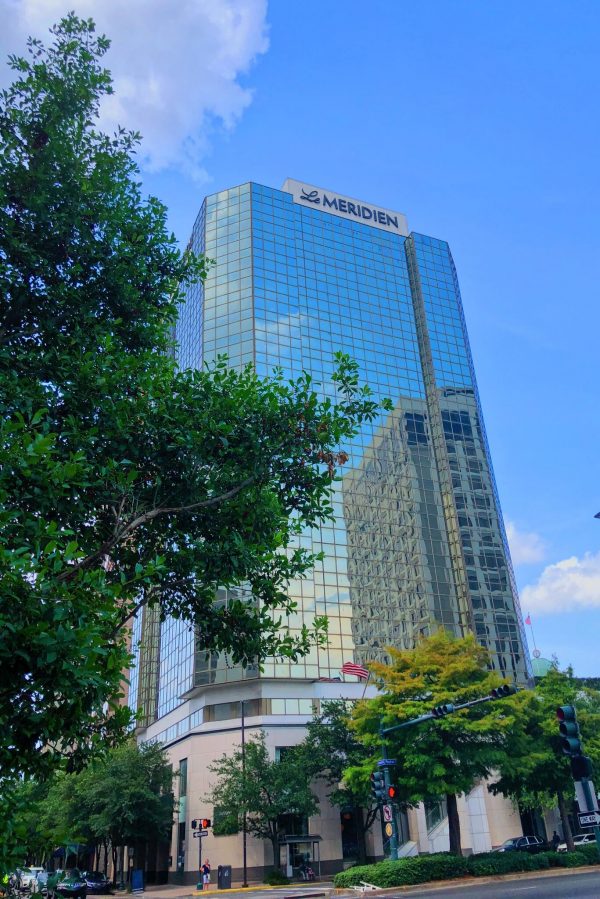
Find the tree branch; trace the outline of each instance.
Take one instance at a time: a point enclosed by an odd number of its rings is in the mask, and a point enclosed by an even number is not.
[[[168,507],[158,507],[141,514],[119,531],[115,533],[102,544],[100,548],[57,577],[58,582],[70,582],[79,571],[88,567],[108,553],[111,549],[141,526],[153,520],[161,515],[185,512],[208,507],[227,500],[235,496],[254,481],[254,475],[251,475],[235,487],[216,497],[188,505]]]

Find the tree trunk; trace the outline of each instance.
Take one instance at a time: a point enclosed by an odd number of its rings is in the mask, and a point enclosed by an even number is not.
[[[363,809],[359,806],[355,806],[353,809],[357,838],[357,858],[358,864],[366,864],[367,859],[366,848],[366,828]]]
[[[273,858],[273,870],[275,871],[279,870],[280,866],[280,860],[279,853],[280,849],[278,840],[277,835],[271,837],[272,848]],[[286,844],[286,851],[289,851],[289,849]]]
[[[112,880],[114,885],[116,886],[117,878],[117,847],[111,843],[112,866],[113,864]]]
[[[559,790],[556,795],[557,795],[558,804],[563,830],[563,834],[569,851],[574,851],[574,846],[573,837],[568,815],[568,812],[563,793]]]
[[[456,794],[446,794],[449,835],[449,849],[450,853],[460,856],[462,855],[460,825],[457,803],[457,798]]]

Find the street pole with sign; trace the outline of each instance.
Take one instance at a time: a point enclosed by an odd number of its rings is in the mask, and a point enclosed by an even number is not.
[[[448,703],[435,707],[429,712],[417,718],[384,728],[381,720],[379,731],[381,742],[382,759],[377,763],[378,768],[383,771],[384,779],[384,788],[383,792],[387,801],[392,800],[391,807],[393,812],[396,789],[392,784],[390,771],[396,762],[386,757],[385,737],[390,733],[431,720],[438,720],[451,713],[512,695],[517,692],[517,686],[506,684],[492,690],[489,695],[457,705]],[[381,800],[374,790],[378,803],[382,810],[382,824],[385,835],[389,838],[390,852],[390,859],[397,859],[399,846],[398,831],[398,824],[395,813],[391,815],[391,820],[387,820]],[[376,772],[371,779],[378,778]]]

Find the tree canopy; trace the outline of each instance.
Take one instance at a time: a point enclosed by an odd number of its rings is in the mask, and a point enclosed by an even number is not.
[[[378,809],[373,806],[369,783],[363,779],[344,780],[345,770],[359,766],[371,761],[372,752],[358,738],[351,726],[352,704],[341,699],[322,702],[320,713],[314,715],[307,727],[307,737],[297,748],[302,757],[301,765],[308,779],[323,780],[329,789],[328,798],[331,803],[343,809],[352,809],[357,831],[359,862],[366,862],[365,835],[376,819]]]
[[[241,747],[236,747],[232,755],[223,754],[209,769],[217,778],[209,798],[215,807],[215,816],[235,818],[238,830],[245,814],[247,832],[259,839],[269,840],[272,847],[274,864],[278,866],[278,850],[283,822],[287,816],[293,815],[306,818],[318,812],[318,800],[310,788],[310,779],[304,769],[302,762],[303,756],[297,747],[285,747],[278,759],[273,758],[266,744],[264,733],[260,732],[245,743],[245,753]]]
[[[0,97],[0,402],[2,409],[0,448],[0,663],[3,674],[0,690],[0,765],[4,773],[48,768],[60,752],[76,764],[122,729],[127,713],[118,703],[120,675],[129,662],[123,627],[144,603],[159,604],[162,616],[182,617],[198,628],[201,644],[243,663],[278,654],[302,654],[324,629],[323,619],[294,633],[279,628],[280,614],[294,610],[286,589],[289,579],[305,573],[315,559],[303,550],[287,549],[294,533],[331,515],[332,476],[348,457],[339,446],[380,408],[358,382],[356,365],[340,354],[334,380],[339,392],[335,401],[319,399],[308,374],[287,382],[280,372],[261,380],[251,369],[231,371],[224,360],[200,371],[179,371],[173,360],[172,334],[184,283],[203,277],[205,262],[181,251],[166,229],[166,209],[158,200],[142,198],[134,152],[138,136],[121,130],[112,137],[98,132],[95,123],[101,97],[112,92],[109,73],[100,65],[109,41],[96,35],[93,23],[70,15],[53,28],[50,46],[29,40],[29,59],[10,57],[16,80]],[[213,608],[216,587],[244,584],[252,599]]]
[[[572,835],[569,821],[570,799],[573,793],[573,779],[569,759],[562,751],[556,709],[564,704],[575,706],[585,754],[591,758],[596,771],[600,771],[600,692],[586,685],[573,675],[572,668],[561,671],[556,664],[537,683],[534,691],[525,691],[519,697],[520,713],[514,720],[510,736],[510,750],[502,759],[499,768],[499,778],[489,785],[491,791],[509,796],[525,808],[545,807],[558,805],[565,838],[568,844],[572,844]]]
[[[116,855],[118,847],[126,845],[134,846],[138,841],[165,840],[169,838],[173,819],[173,775],[171,766],[160,747],[154,743],[139,747],[131,741],[108,752],[103,758],[94,760],[84,771],[70,774],[59,771],[45,781],[29,780],[21,781],[17,788],[19,795],[13,822],[20,841],[20,862],[26,861],[32,864],[45,864],[55,850],[69,845],[85,846],[87,850],[102,846],[113,854],[113,866],[116,871]]]
[[[514,723],[516,696],[466,709],[392,733],[384,739],[390,756],[399,760],[392,778],[398,787],[400,801],[410,805],[447,798],[451,851],[460,854],[461,848],[456,796],[470,791],[477,780],[489,777],[505,758],[506,735]],[[457,639],[443,629],[422,640],[413,650],[389,649],[391,664],[371,663],[370,668],[382,691],[380,696],[358,703],[353,718],[357,734],[373,752],[371,761],[349,771],[347,777],[352,784],[356,779],[365,782],[374,769],[381,743],[379,730],[416,718],[443,704],[460,704],[487,695],[502,682],[498,674],[488,668],[488,652],[479,645],[473,635]]]

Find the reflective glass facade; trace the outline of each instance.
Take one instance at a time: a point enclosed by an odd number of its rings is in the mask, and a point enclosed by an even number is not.
[[[447,242],[416,234],[404,236],[294,200],[292,194],[255,184],[247,184],[207,197],[195,225],[190,245],[214,260],[204,287],[191,288],[177,327],[180,363],[196,367],[224,352],[235,367],[252,361],[261,376],[279,365],[292,376],[308,369],[324,394],[333,396],[331,377],[335,350],[347,350],[359,363],[362,376],[379,398],[391,397],[394,410],[366,427],[350,448],[350,462],[335,495],[336,524],[302,535],[301,544],[326,556],[312,577],[289,585],[300,609],[287,625],[294,630],[320,613],[329,616],[329,645],[296,664],[267,662],[263,676],[290,678],[337,677],[343,661],[385,658],[387,645],[406,647],[440,624],[459,634],[471,629],[491,652],[496,669],[523,682],[529,675],[524,633],[483,423],[455,268]],[[189,633],[167,621],[162,624],[157,712],[164,715],[190,686],[261,676],[257,670],[243,672],[193,649]],[[227,602],[225,591],[216,601]]]

